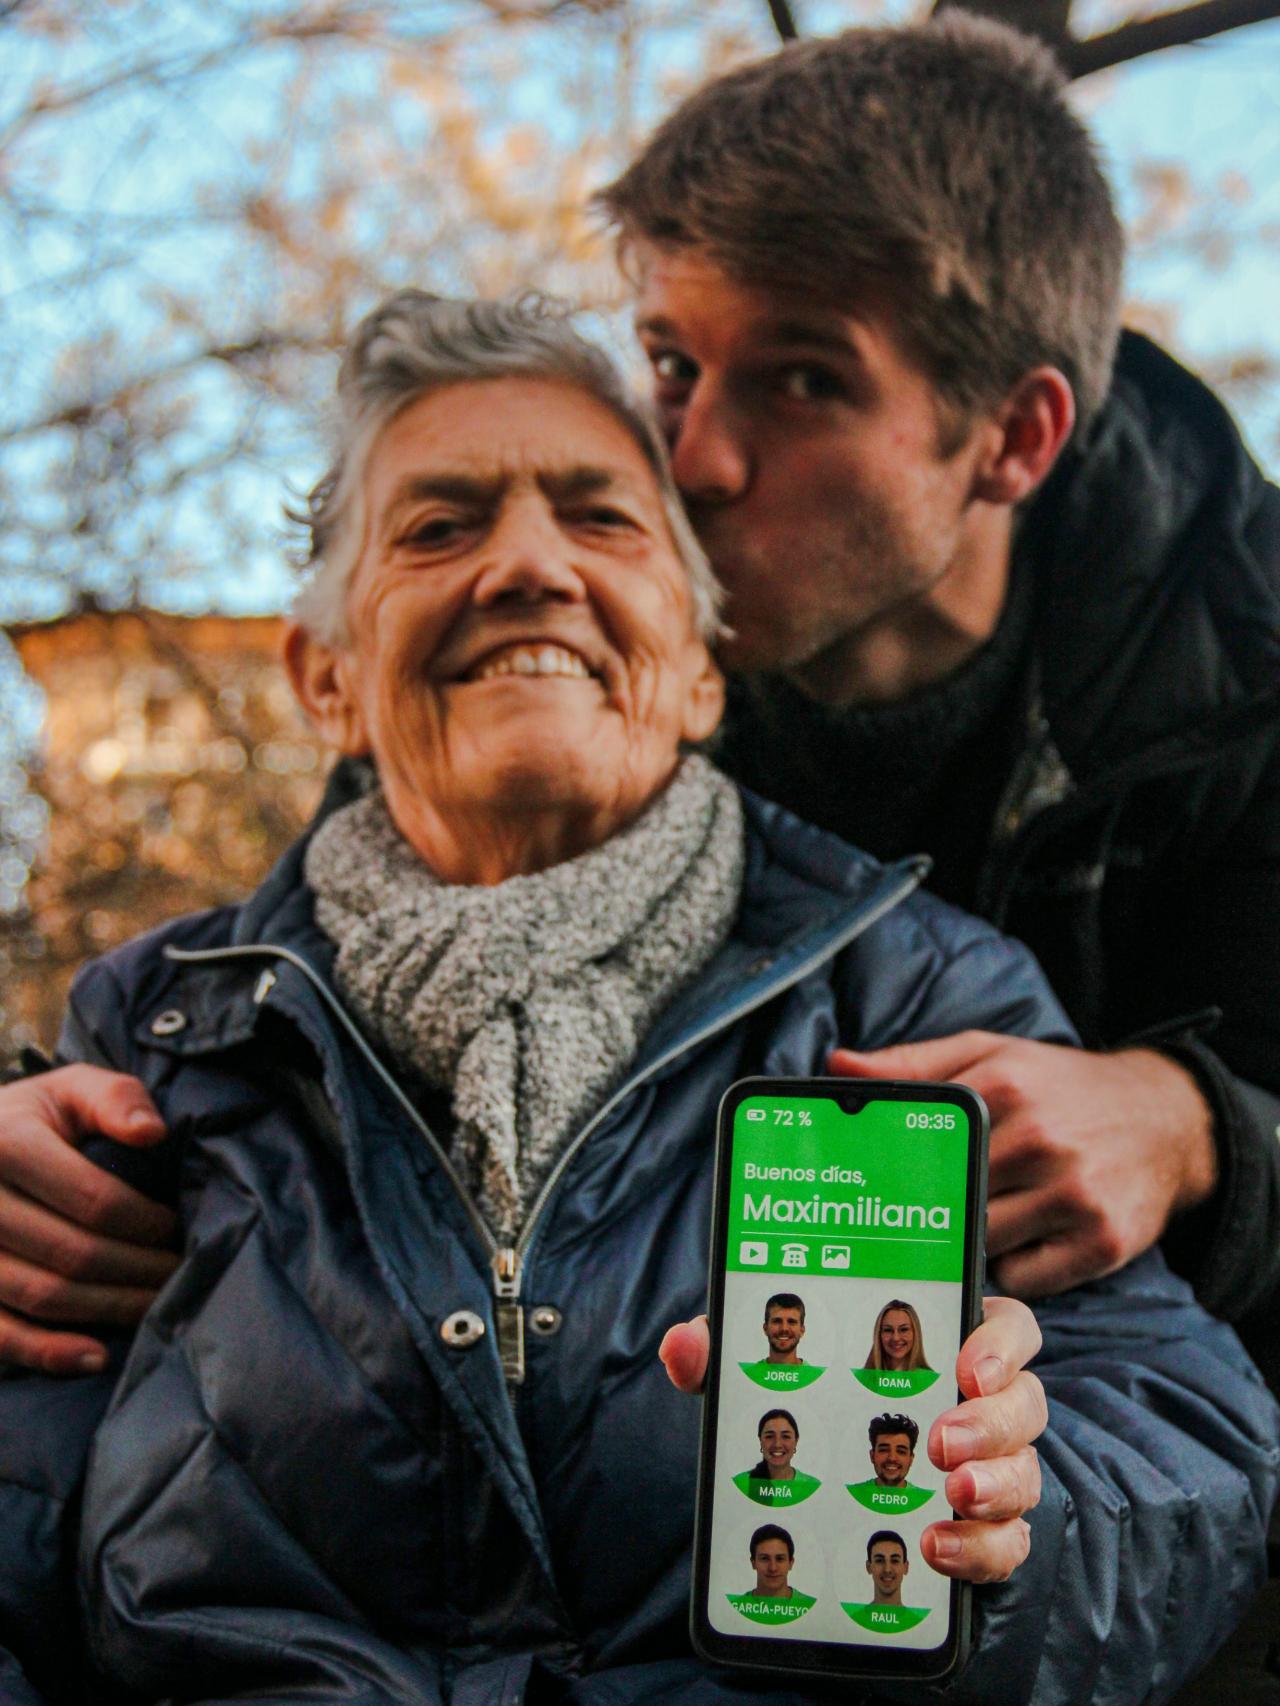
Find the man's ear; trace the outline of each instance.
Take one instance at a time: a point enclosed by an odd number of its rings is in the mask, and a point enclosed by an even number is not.
[[[705,646],[699,641],[696,672],[689,688],[685,709],[682,738],[687,744],[697,744],[709,738],[719,725],[725,707],[725,685],[723,676]]]
[[[1015,384],[994,413],[991,432],[975,467],[973,496],[996,505],[1014,506],[1032,494],[1048,475],[1073,430],[1076,415],[1074,395],[1069,381],[1059,369],[1046,365],[1029,370]]]
[[[295,695],[325,743],[346,756],[366,756],[370,749],[361,706],[353,690],[350,654],[328,646],[296,622],[286,628],[283,650],[284,665]]]

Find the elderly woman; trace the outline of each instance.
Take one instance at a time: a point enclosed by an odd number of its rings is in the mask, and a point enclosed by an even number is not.
[[[702,1307],[716,1101],[742,1073],[819,1071],[837,1038],[869,1048],[973,1025],[1065,1040],[1065,1025],[1030,960],[987,928],[917,895],[918,867],[888,870],[737,790],[691,749],[716,728],[722,689],[704,641],[715,629],[715,593],[674,495],[660,446],[603,358],[537,305],[451,304],[407,291],[365,321],[342,367],[340,452],[308,509],[314,570],[286,649],[299,698],[360,779],[247,903],[181,921],[90,966],[76,984],[60,1053],[138,1075],[172,1134],[157,1151],[98,1153],[181,1214],[184,1255],[118,1372],[66,1385],[35,1377],[0,1382],[0,1617],[10,1701],[276,1699],[383,1703],[729,1701],[739,1685],[690,1658],[686,1630],[697,1419],[706,1330],[695,1321],[660,1340],[664,1326]],[[1152,1254],[1138,1269],[1044,1311],[1058,1413],[1031,1562],[981,1597],[977,1653],[957,1700],[1139,1698],[1174,1683],[1228,1628],[1262,1567],[1263,1511],[1274,1485],[1274,1417],[1231,1335],[1202,1315]],[[928,1447],[962,1519],[926,1531],[924,1561],[948,1573],[1002,1579],[1022,1555],[1039,1476],[1026,1442],[1043,1420],[1029,1313],[995,1305],[958,1360],[967,1401],[935,1423]],[[1174,1617],[1177,1558],[1199,1560],[1195,1618]],[[81,1497],[77,1612],[60,1555]]]

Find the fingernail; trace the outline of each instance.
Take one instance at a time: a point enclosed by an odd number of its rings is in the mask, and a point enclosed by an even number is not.
[[[981,1357],[974,1365],[974,1376],[979,1394],[985,1396],[1003,1389],[1005,1382],[1005,1371],[1002,1359],[992,1354]]]
[[[84,1353],[79,1359],[76,1366],[79,1373],[95,1373],[100,1371],[105,1367],[107,1359],[105,1353],[101,1351],[92,1351]]]
[[[934,1549],[935,1557],[951,1559],[959,1556],[963,1550],[963,1541],[953,1533],[949,1532],[935,1533],[934,1542]]]
[[[944,1464],[948,1469],[966,1461],[976,1453],[979,1443],[979,1435],[971,1428],[960,1423],[942,1427],[942,1440]]]
[[[994,1497],[999,1491],[999,1478],[986,1466],[970,1463],[968,1467],[971,1480],[973,1499],[978,1502],[984,1502]]]
[[[128,1127],[131,1131],[140,1133],[153,1130],[156,1124],[155,1116],[140,1109],[133,1112],[129,1117],[127,1123]]]

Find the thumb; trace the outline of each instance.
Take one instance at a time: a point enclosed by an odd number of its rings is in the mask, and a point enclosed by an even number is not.
[[[683,1392],[695,1394],[702,1390],[709,1356],[709,1334],[707,1318],[701,1315],[693,1321],[675,1325],[667,1331],[659,1348],[659,1356],[672,1383]]]
[[[987,1054],[998,1040],[989,1033],[972,1031],[928,1041],[906,1043],[867,1052],[837,1049],[828,1057],[828,1070],[836,1075],[930,1081],[947,1081],[962,1075]]]
[[[142,1083],[135,1077],[84,1064],[59,1068],[28,1081],[50,1126],[73,1145],[94,1134],[101,1134],[138,1147],[153,1145],[166,1136],[165,1124]]]

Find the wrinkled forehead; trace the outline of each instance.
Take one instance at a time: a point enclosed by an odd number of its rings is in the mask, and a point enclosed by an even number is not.
[[[453,479],[504,489],[517,485],[611,489],[640,501],[659,502],[656,472],[631,429],[612,408],[584,388],[566,380],[518,377],[464,381],[434,389],[407,405],[377,434],[366,464],[366,493],[375,506],[397,498],[406,480]]]

